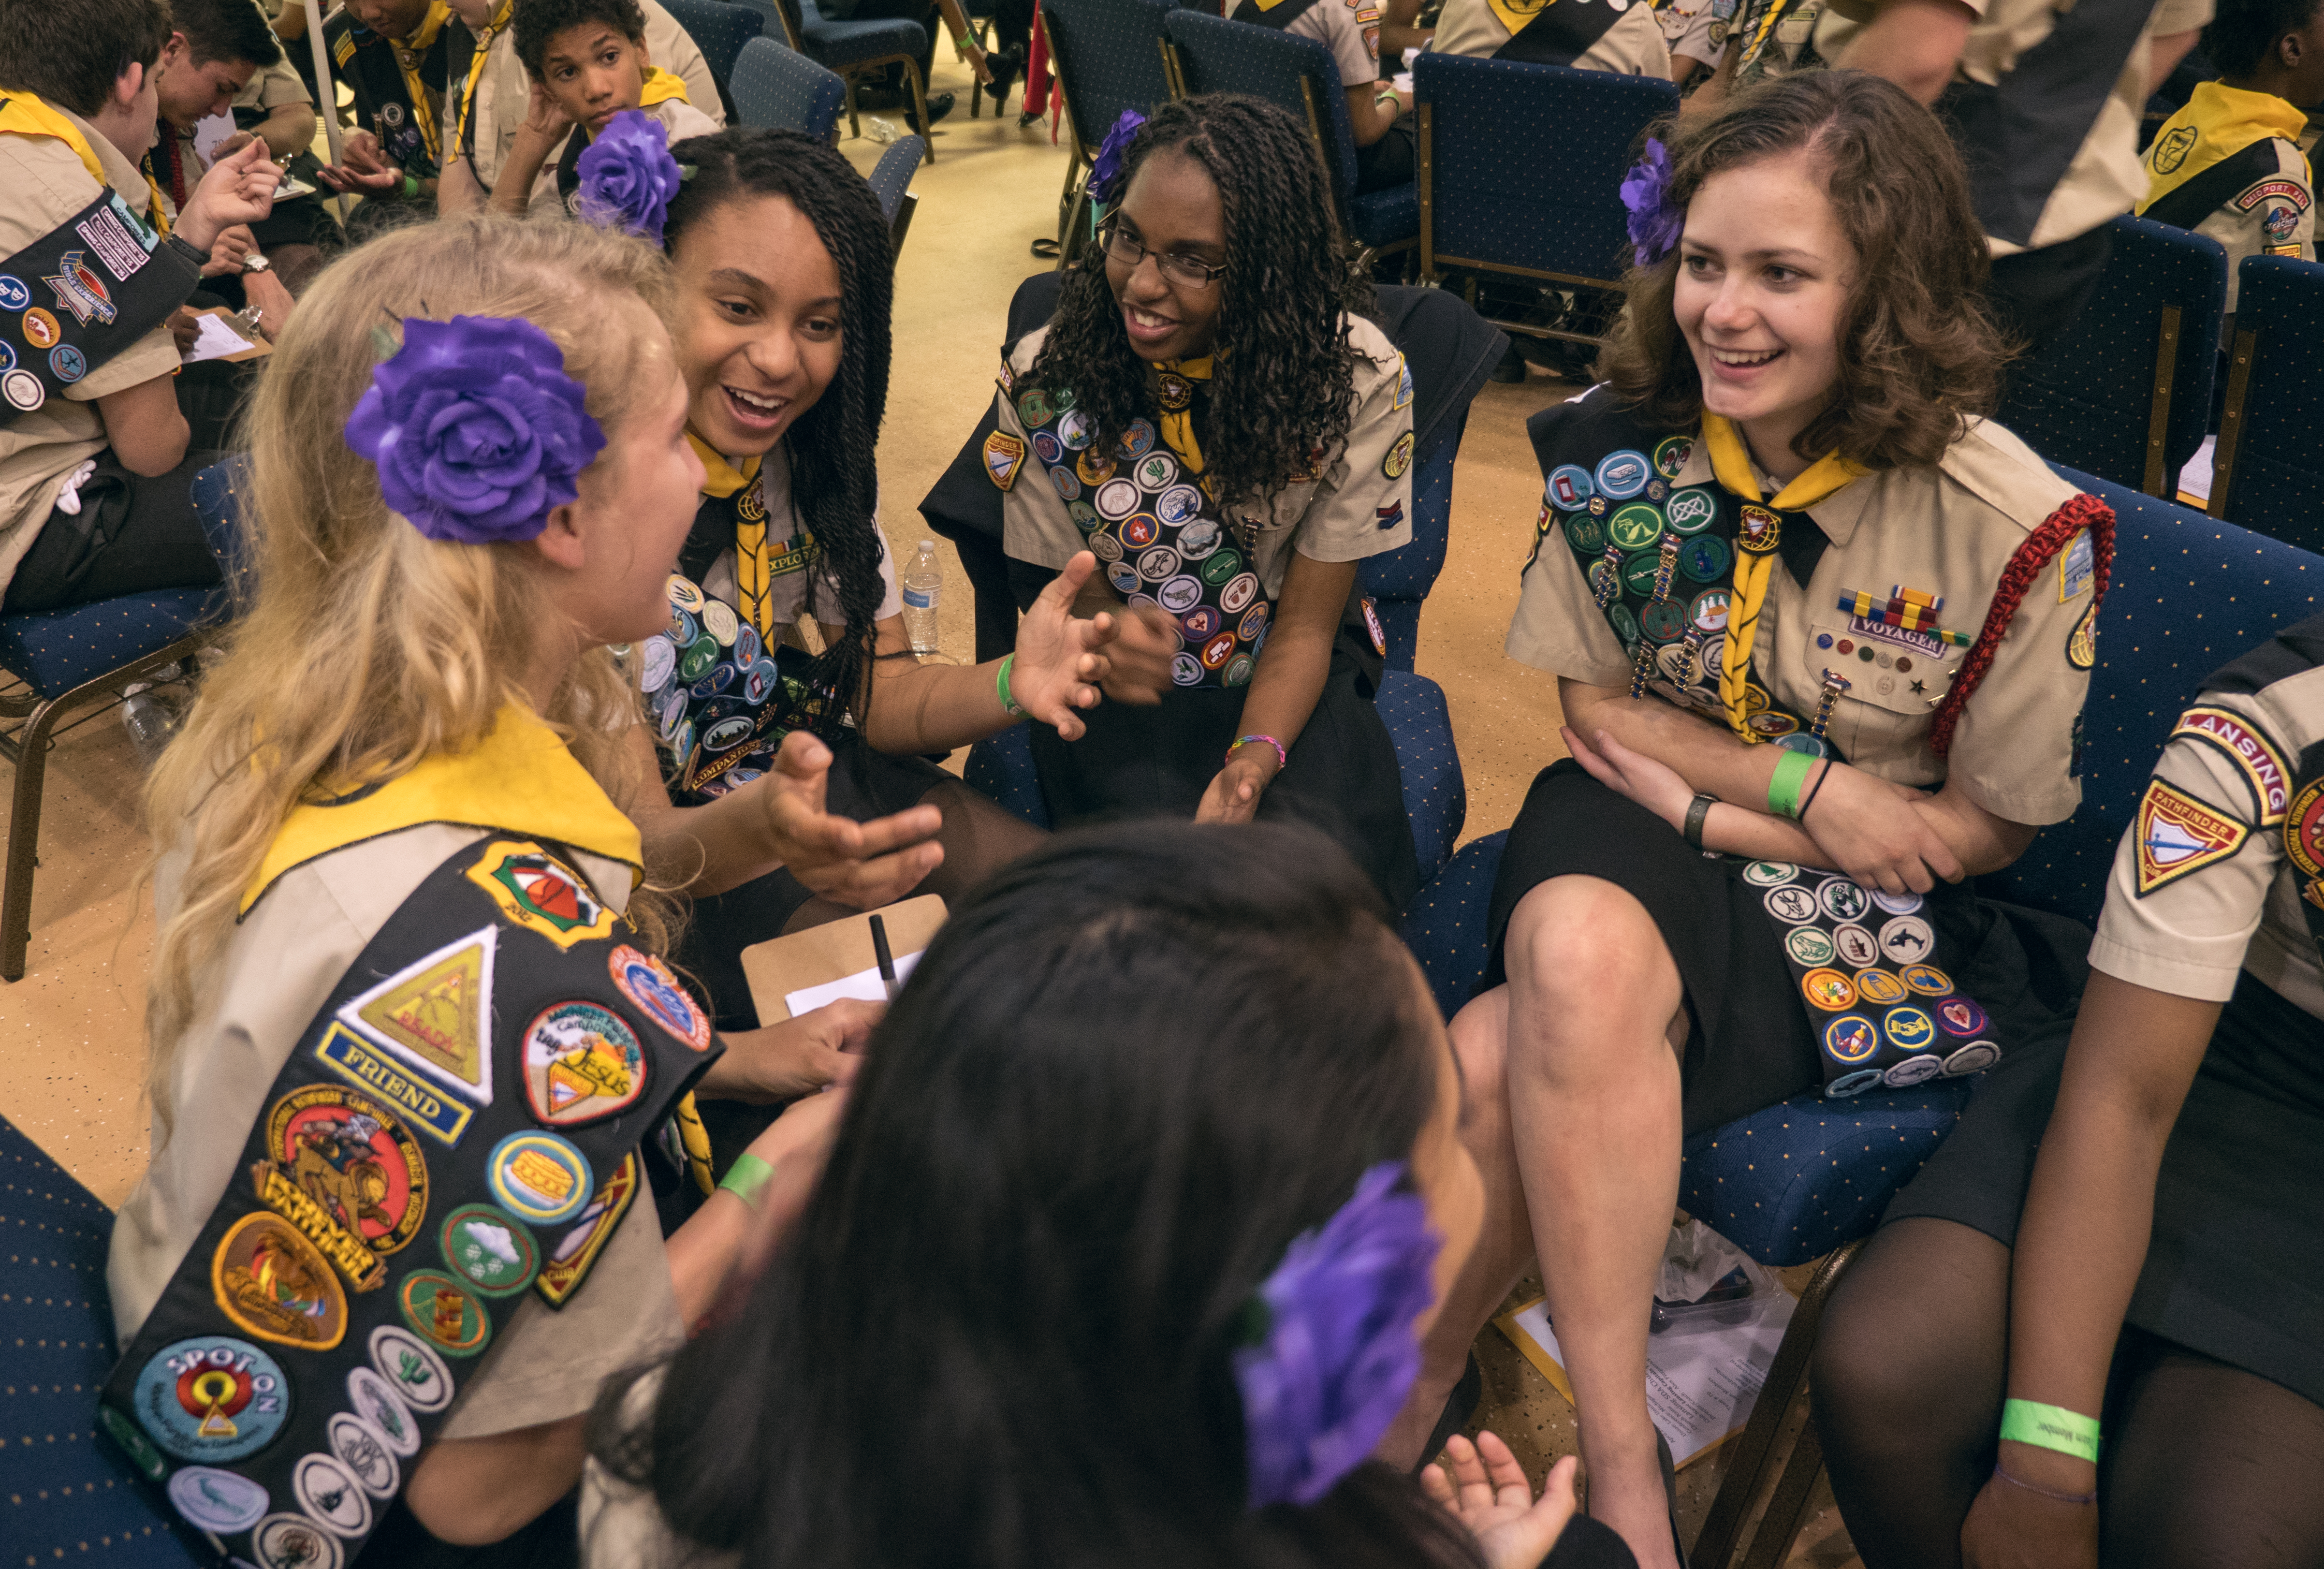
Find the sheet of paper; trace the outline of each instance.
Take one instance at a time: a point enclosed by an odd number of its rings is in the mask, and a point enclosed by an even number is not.
[[[1674,1329],[1651,1337],[1648,1343],[1647,1394],[1650,1417],[1669,1444],[1680,1467],[1701,1458],[1746,1426],[1796,1304],[1788,1292],[1779,1291],[1761,1300],[1753,1317],[1742,1323],[1692,1332]],[[1572,1403],[1572,1396],[1544,1299],[1494,1321],[1508,1339]]]
[[[206,116],[197,123],[194,134],[194,147],[205,168],[215,159],[215,148],[235,134],[237,128],[231,112]]]
[[[2183,466],[2178,483],[2181,502],[2200,507],[2208,505],[2213,481],[2216,435],[2207,435],[2199,449]]]
[[[1414,92],[1413,73],[1407,70],[1392,76],[1391,86],[1409,102]]]
[[[813,1010],[844,999],[880,1001],[887,999],[883,981],[876,965],[835,981],[788,992],[784,1001],[792,1019]],[[894,966],[899,983],[909,977],[919,955],[918,952],[894,957]]]
[[[225,357],[249,350],[254,345],[237,333],[218,314],[197,313],[198,336],[193,348],[185,355],[183,363],[191,364]]]

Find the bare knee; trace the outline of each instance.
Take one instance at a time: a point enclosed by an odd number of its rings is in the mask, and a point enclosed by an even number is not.
[[[1638,899],[1613,883],[1595,877],[1563,876],[1542,882],[1522,898],[1511,917],[1505,943],[1506,962],[1514,983],[1527,992],[1552,998],[1571,994],[1609,996],[1610,987],[1632,988],[1662,980],[1675,989],[1677,971],[1657,926]]]

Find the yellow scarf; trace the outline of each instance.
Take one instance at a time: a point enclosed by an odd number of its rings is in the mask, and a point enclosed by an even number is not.
[[[51,137],[65,142],[101,188],[112,189],[112,182],[92,145],[71,121],[32,94],[12,90],[0,104],[0,134]],[[149,189],[149,222],[165,238],[171,231],[161,190],[149,173],[144,176]]]
[[[744,516],[739,507],[735,531],[735,565],[738,597],[750,622],[764,644],[770,648],[776,640],[770,595],[774,572],[772,556],[767,536],[769,517],[762,506],[755,518]],[[702,494],[718,499],[729,498],[756,482],[763,462],[761,455],[749,455],[738,469],[689,429],[687,438],[704,463],[706,474]]]
[[[1496,17],[1513,37],[1522,31],[1554,0],[1489,0],[1489,8]]]
[[[431,110],[429,89],[420,69],[427,52],[453,14],[443,0],[433,0],[418,28],[404,39],[389,41],[405,85],[412,115],[420,130],[431,162],[442,166],[438,110]]]
[[[1754,744],[1764,739],[1748,727],[1747,697],[1757,624],[1776,564],[1776,540],[1772,531],[1756,546],[1738,530],[1733,598],[1725,631],[1720,695],[1734,734]],[[1706,411],[1702,418],[1703,434],[1720,485],[1747,503],[1780,511],[1802,511],[1822,502],[1868,470],[1834,453],[1827,455],[1784,486],[1774,499],[1764,503],[1745,442],[1729,420]]]
[[[2189,102],[2165,124],[2150,146],[2144,161],[2151,186],[2135,210],[2141,215],[2172,190],[2218,162],[2264,139],[2278,138],[2297,144],[2307,127],[2307,115],[2277,96],[2234,88],[2214,80],[2199,84]]]
[[[477,88],[493,42],[508,26],[512,17],[515,0],[503,1],[480,32],[476,33],[459,105],[456,115],[451,145],[456,154],[467,147],[467,133]]]
[[[659,67],[651,67],[641,89],[641,108],[648,108],[671,99],[690,104],[690,97],[683,79],[676,75]]]
[[[1191,397],[1185,407],[1176,410],[1163,408],[1159,430],[1166,444],[1178,456],[1182,466],[1189,475],[1199,475],[1204,471],[1205,463],[1194,429]],[[1157,362],[1157,372],[1176,374],[1189,381],[1206,382],[1213,378],[1213,356],[1206,355],[1195,359]]]

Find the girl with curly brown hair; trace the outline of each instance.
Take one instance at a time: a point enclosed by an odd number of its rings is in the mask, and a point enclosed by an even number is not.
[[[1967,1075],[2030,1050],[2064,997],[2042,993],[2043,945],[1960,884],[2006,865],[2078,803],[2079,718],[2111,548],[2111,516],[1989,420],[2000,347],[1978,299],[1986,256],[1959,161],[1934,116],[1891,85],[1856,72],[1820,72],[1767,84],[1658,145],[1625,184],[1637,253],[1626,318],[1600,363],[1601,384],[1530,424],[1548,484],[1508,651],[1558,677],[1568,758],[1538,777],[1505,847],[1490,908],[1491,961],[1481,990],[1451,1027],[1481,1106],[1467,1125],[1493,1203],[1481,1248],[1445,1309],[1419,1390],[1387,1451],[1415,1460],[1476,1331],[1536,1252],[1576,1398],[1591,1503],[1649,1567],[1677,1563],[1667,1464],[1645,1400],[1649,1299],[1678,1186],[1682,1140],[1819,1086],[1833,1100]]]

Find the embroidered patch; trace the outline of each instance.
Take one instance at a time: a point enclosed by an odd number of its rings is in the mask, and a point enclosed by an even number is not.
[[[456,1357],[472,1357],[482,1352],[490,1340],[493,1327],[483,1300],[447,1273],[432,1269],[419,1269],[407,1274],[398,1287],[398,1304],[409,1326],[441,1352]]]
[[[455,1145],[474,1116],[474,1108],[462,1100],[438,1094],[429,1085],[409,1074],[373,1048],[343,1023],[334,1020],[315,1049],[317,1058],[338,1074],[403,1112],[419,1127],[447,1146]]]
[[[333,1414],[327,1426],[327,1438],[332,1455],[352,1473],[364,1491],[380,1500],[392,1500],[400,1490],[401,1468],[381,1434],[365,1420],[347,1411]]]
[[[1824,1048],[1835,1061],[1847,1065],[1863,1062],[1877,1053],[1880,1042],[1877,1030],[1870,1020],[1859,1014],[1849,1014],[1832,1020],[1825,1027],[1822,1037]]]
[[[1691,458],[1694,444],[1692,437],[1674,436],[1664,439],[1654,448],[1652,458],[1655,468],[1666,479],[1674,481]]]
[[[2264,200],[2279,199],[2290,202],[2296,210],[2304,212],[2310,204],[2310,196],[2305,187],[2298,181],[2279,178],[2255,183],[2233,198],[2232,205],[2239,211],[2248,213]]]
[[[1008,359],[1004,356],[1001,361],[997,383],[1003,395],[1013,394],[1017,380],[1017,375]]]
[[[987,472],[994,485],[1005,493],[1011,489],[1023,463],[1027,447],[1021,439],[1007,432],[996,430],[988,436],[983,446],[982,455]]]
[[[167,1491],[171,1502],[182,1518],[201,1530],[228,1535],[248,1528],[266,1514],[272,1500],[264,1486],[238,1473],[211,1467],[196,1465],[182,1468],[170,1477]]]
[[[252,1212],[235,1223],[217,1244],[211,1263],[211,1283],[217,1306],[237,1328],[259,1339],[312,1351],[327,1351],[341,1343],[347,1324],[347,1301],[337,1275],[315,1245],[286,1219],[270,1210]]]
[[[280,1098],[270,1111],[265,1135],[266,1156],[250,1170],[261,1201],[288,1220],[330,1259],[359,1292],[385,1283],[377,1258],[401,1250],[416,1235],[426,1215],[430,1178],[416,1140],[385,1107],[360,1092],[327,1084],[304,1086]]]
[[[2296,231],[2301,214],[2298,209],[2286,206],[2270,207],[2262,217],[2262,230],[2271,241],[2280,244],[2288,241]]]
[[[2058,557],[2059,603],[2062,605],[2080,595],[2089,586],[2095,573],[2094,549],[2089,532],[2086,529],[2075,535],[2072,540]]]
[[[493,975],[499,928],[489,925],[447,944],[353,998],[337,1011],[339,1020],[449,1091],[483,1106],[493,1099],[490,1020]]]
[[[2159,779],[2151,780],[2141,799],[2135,833],[2136,859],[2135,894],[2139,898],[2233,855],[2247,839],[2252,830]]]
[[[632,1153],[591,1198],[576,1221],[549,1249],[533,1288],[550,1306],[561,1306],[586,1278],[595,1261],[633,1201],[641,1185],[641,1167],[638,1155]]]
[[[2301,789],[2291,804],[2284,825],[2286,853],[2296,866],[2311,878],[2324,876],[2324,779]],[[2319,903],[2324,909],[2324,900],[2310,900]]]
[[[253,1529],[250,1548],[260,1569],[341,1569],[346,1561],[344,1546],[337,1537],[303,1513],[283,1511],[266,1517]]]
[[[1899,974],[1905,985],[1913,991],[1925,996],[1941,997],[1950,994],[1954,989],[1950,976],[1936,967],[1927,964],[1916,964],[1904,966]]]
[[[1408,430],[1398,437],[1383,458],[1382,472],[1385,477],[1393,480],[1400,478],[1408,469],[1414,447],[1414,435]]]
[[[2198,140],[2198,133],[2192,124],[2177,126],[2156,143],[2150,155],[2152,168],[2156,173],[2166,175],[2175,172],[2181,165]]]
[[[468,870],[468,879],[489,893],[509,920],[567,949],[582,940],[609,937],[613,929],[616,918],[592,895],[583,879],[533,843],[495,840]]]
[[[648,1075],[641,1048],[631,1027],[613,1011],[586,1000],[555,1002],[536,1015],[525,1030],[521,1048],[527,1100],[536,1119],[556,1127],[588,1123],[619,1112],[641,1098]]]
[[[1904,1051],[1917,1051],[1924,1049],[1936,1042],[1936,1027],[1929,1013],[1919,1007],[1905,1006],[1891,1009],[1882,1019],[1882,1028],[1891,1044]]]
[[[1410,405],[1414,397],[1414,382],[1408,364],[1399,355],[1398,366],[1398,384],[1392,401],[1392,411],[1401,411]]]
[[[372,1365],[391,1388],[395,1397],[416,1411],[429,1413],[447,1407],[456,1391],[448,1369],[428,1344],[400,1325],[383,1324],[373,1329],[368,1344]],[[398,1445],[398,1453],[411,1453],[400,1447],[399,1435],[372,1415],[370,1419],[390,1435],[392,1445]],[[351,1374],[349,1389],[352,1397],[355,1381]]]
[[[172,1343],[155,1353],[140,1371],[134,1391],[134,1410],[145,1435],[171,1455],[198,1462],[226,1463],[253,1454],[274,1440],[291,1411],[291,1391],[280,1366],[268,1353],[247,1342],[226,1335],[206,1335]]]
[[[543,1131],[527,1131],[508,1135],[494,1147],[488,1162],[488,1181],[496,1200],[522,1221],[538,1225],[552,1225],[572,1218],[586,1205],[592,1185],[592,1170],[579,1149],[563,1137]]]
[[[609,974],[622,993],[647,1017],[695,1051],[707,1050],[712,1033],[709,1020],[659,958],[621,944],[608,956]]]
[[[1836,1011],[1853,1007],[1857,1000],[1857,991],[1850,978],[1833,968],[1816,968],[1809,971],[1803,978],[1801,983],[1803,995],[1812,1005],[1826,1011]]]
[[[2224,752],[2237,766],[2253,793],[2259,827],[2271,827],[2283,820],[2289,808],[2290,787],[2288,772],[2277,751],[2240,715],[2221,707],[2200,706],[2184,712],[2171,734],[2171,740],[2186,734]]]
[[[2070,633],[2065,651],[2069,664],[2076,669],[2087,670],[2094,667],[2097,660],[2096,648],[2096,621],[2098,606],[2095,601],[2077,621]]]
[[[2269,245],[2264,247],[2265,254],[2273,256],[2286,257],[2297,259],[2302,255],[2303,247],[2296,244],[2281,245]]]
[[[342,1537],[359,1538],[368,1534],[374,1523],[371,1501],[354,1473],[336,1456],[317,1453],[301,1456],[292,1470],[292,1491],[302,1510],[311,1518]]]
[[[471,1204],[457,1207],[445,1219],[438,1239],[447,1267],[468,1287],[486,1297],[503,1297],[519,1294],[535,1279],[540,1267],[539,1248],[529,1230],[509,1214],[489,1204]]]
[[[349,1405],[383,1436],[393,1454],[407,1460],[418,1454],[422,1441],[416,1421],[403,1396],[386,1379],[369,1366],[357,1366],[349,1371],[345,1384]],[[392,1331],[414,1345],[425,1343],[399,1326]],[[426,1353],[438,1369],[445,1365],[432,1350]],[[380,1332],[374,1331],[373,1346],[380,1344]]]
[[[61,328],[56,317],[47,309],[36,307],[24,311],[20,325],[24,337],[34,348],[46,350],[55,346],[62,338]]]
[[[60,272],[42,279],[60,306],[71,312],[81,324],[111,325],[117,313],[104,279],[88,263],[86,251],[76,249],[64,252],[60,260]]]
[[[1376,508],[1376,526],[1382,531],[1393,530],[1402,522],[1404,515],[1403,503],[1399,499],[1388,506]]]

